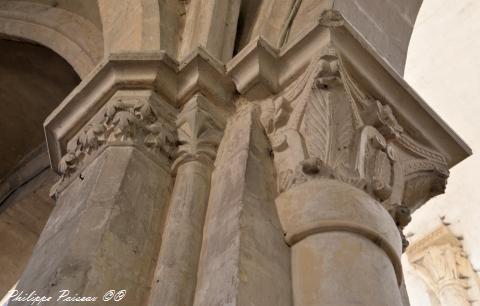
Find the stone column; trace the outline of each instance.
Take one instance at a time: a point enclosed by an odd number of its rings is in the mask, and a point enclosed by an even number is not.
[[[389,214],[376,200],[361,190],[337,180],[319,178],[290,189],[277,198],[277,205],[282,225],[286,234],[286,241],[291,246],[292,256],[292,283],[295,306],[334,305],[364,305],[379,306],[384,305],[401,306],[402,304],[398,286],[402,278],[401,265],[399,260],[401,253],[401,240],[396,226]]]
[[[120,90],[68,141],[67,152],[60,161],[59,169],[63,174],[62,180],[55,186],[54,194],[57,198],[57,204],[36,246],[31,259],[19,282],[17,289],[27,294],[34,291],[39,295],[52,296],[51,305],[64,305],[64,299],[58,300],[64,290],[69,290],[69,297],[82,296],[98,297],[91,305],[106,305],[102,298],[106,292],[113,289],[117,293],[124,289],[125,296],[115,304],[122,305],[143,305],[148,297],[156,257],[160,246],[163,208],[168,200],[170,192],[170,157],[173,153],[176,139],[169,122],[173,121],[175,111],[151,90]],[[31,302],[17,302],[12,298],[9,305],[30,305]]]
[[[173,166],[176,173],[176,177],[163,234],[163,241],[156,269],[149,305],[192,305],[195,290],[197,269],[202,241],[203,228],[209,195],[211,175],[217,148],[223,133],[225,115],[202,95],[198,94],[191,98],[184,106],[177,120],[180,146],[177,158]]]
[[[258,118],[259,113],[256,107],[238,102],[239,106],[234,115],[228,120],[215,164],[215,169],[212,175],[211,194],[209,200],[203,236],[203,240],[198,269],[198,278],[193,306],[231,305],[242,306],[260,305],[265,306],[292,306],[290,273],[289,250],[284,241],[274,203],[274,184],[273,168],[268,149],[268,142]]]
[[[287,244],[291,247],[293,306],[311,306],[324,305],[403,306],[401,288],[403,280],[400,258],[403,248],[407,243],[401,231],[408,222],[410,210],[416,208],[430,197],[442,192],[448,172],[442,155],[420,144],[406,133],[390,107],[370,97],[353,77],[335,48],[331,45],[326,47],[295,82],[269,101],[263,103],[262,121],[272,145],[279,194],[275,201]]]

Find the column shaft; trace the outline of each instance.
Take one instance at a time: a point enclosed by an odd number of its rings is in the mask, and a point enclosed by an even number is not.
[[[189,161],[179,167],[172,195],[163,236],[163,240],[155,274],[150,301],[150,305],[160,305],[183,306],[192,305],[195,290],[197,269],[202,240],[203,227],[208,200],[212,167],[198,161]]]
[[[353,305],[376,306],[403,306],[398,288],[394,270],[389,259],[381,249],[371,241],[358,234],[338,231],[332,231],[309,236],[292,246],[292,282],[295,306],[334,306]]]
[[[267,141],[253,107],[247,106],[239,109],[227,124],[212,176],[212,184],[205,224],[202,248],[199,262],[197,286],[193,305],[198,306],[230,305],[239,306],[291,306],[290,256],[288,247],[284,242],[273,199],[274,188],[273,173],[273,165],[269,159]]]
[[[292,246],[292,286],[295,306],[341,306],[350,305],[373,306],[403,306],[399,288],[402,277],[399,257],[401,253],[401,239],[393,220],[385,209],[368,194],[348,184],[336,180],[316,178],[293,187],[279,196],[276,201],[277,207],[287,243]]]

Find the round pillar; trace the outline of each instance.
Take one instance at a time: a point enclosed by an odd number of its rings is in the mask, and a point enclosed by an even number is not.
[[[286,240],[292,249],[292,281],[295,306],[341,306],[350,305],[373,306],[402,306],[399,288],[402,278],[400,258],[401,252],[401,239],[397,228],[387,211],[372,197],[359,189],[340,181],[329,179],[315,179],[289,189],[277,198],[276,203]]]

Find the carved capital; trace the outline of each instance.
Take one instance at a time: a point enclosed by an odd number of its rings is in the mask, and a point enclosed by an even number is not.
[[[176,159],[172,166],[175,172],[183,163],[193,160],[200,161],[212,165],[215,159],[218,146],[223,135],[223,131],[225,124],[225,120],[226,116],[221,109],[210,102],[207,98],[200,94],[198,94],[193,97],[185,104],[176,121],[178,132],[178,136],[179,146]]]
[[[436,284],[440,287],[443,285],[456,280],[460,281],[462,277],[457,265],[457,260],[466,255],[460,247],[448,244],[444,244],[446,245],[434,246],[427,249],[423,255],[423,258],[416,263],[422,266],[421,271],[422,269],[431,280],[431,282]]]
[[[84,167],[108,146],[134,146],[143,150],[162,165],[169,164],[175,153],[177,138],[176,131],[173,125],[175,114],[175,110],[150,90],[127,91],[120,90],[102,107],[82,129],[68,141],[66,153],[61,158],[58,167],[62,178],[52,189],[52,195],[58,192],[60,188],[81,172]]]
[[[279,192],[283,192],[296,185],[318,178],[333,178],[347,183],[368,193],[388,210],[400,230],[410,221],[410,213],[432,197],[444,191],[448,172],[446,157],[431,148],[423,138],[416,139],[410,135],[409,128],[403,127],[395,112],[386,102],[382,102],[360,86],[349,73],[348,66],[333,46],[327,46],[298,79],[282,92],[263,105],[262,112],[262,120],[272,145],[277,173]],[[408,244],[404,238],[404,248]]]
[[[418,273],[442,305],[470,305],[468,289],[478,285],[475,280],[476,276],[466,254],[463,249],[461,243],[446,227],[443,226],[412,245],[407,252],[409,260],[412,266]]]

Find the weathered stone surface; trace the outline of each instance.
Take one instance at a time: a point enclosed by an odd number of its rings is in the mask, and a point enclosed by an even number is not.
[[[197,161],[191,161],[179,167],[177,174],[177,180],[174,186],[170,205],[166,220],[162,243],[155,274],[152,284],[152,293],[149,300],[149,305],[192,305],[195,291],[197,269],[202,240],[203,226],[208,199],[210,183],[211,166],[205,165]]]
[[[223,133],[224,124],[224,114],[202,95],[195,95],[190,101],[185,104],[177,119],[177,123],[180,146],[173,167],[176,172],[176,176],[163,234],[163,241],[157,263],[149,304],[154,305],[164,304],[171,305],[193,305],[195,290],[198,264],[202,242],[202,236],[209,195],[212,170],[217,149]]]
[[[292,304],[290,277],[290,251],[283,241],[282,233],[276,214],[273,200],[275,185],[273,179],[272,166],[268,153],[268,143],[258,120],[258,115],[250,105],[240,108],[227,125],[224,138],[220,147],[212,180],[211,194],[205,224],[201,256],[199,266],[197,286],[194,305],[199,306],[230,305],[244,306],[249,305],[263,305],[288,306]]]
[[[276,199],[279,216],[289,244],[292,248],[292,283],[295,305],[313,306],[318,305],[340,306],[345,305],[379,306],[386,305],[402,306],[399,288],[402,278],[400,261],[401,247],[401,240],[396,226],[386,210],[377,202],[361,190],[334,180],[318,179],[304,183],[285,192]]]
[[[63,176],[52,190],[58,201],[17,289],[55,296],[59,290],[70,289],[74,295],[101,297],[108,290],[127,290],[119,305],[216,306],[234,306],[406,305],[399,256],[408,243],[401,232],[410,219],[410,213],[444,190],[449,169],[470,154],[467,146],[439,119],[388,64],[398,65],[419,1],[408,0],[409,7],[390,1],[290,1],[150,0],[86,1],[71,23],[64,23],[76,8],[61,0],[58,8],[19,1],[0,2],[0,34],[36,41],[52,48],[69,61],[84,79],[47,119],[44,125],[52,168]],[[172,194],[170,188],[172,175],[176,176]],[[106,57],[99,63],[99,53]]]
[[[389,261],[383,252],[370,241],[359,236],[335,231],[310,236],[292,248],[292,276],[294,296],[294,305],[311,306],[323,305],[330,306],[358,305],[363,306],[403,306],[395,278],[395,274]]]
[[[143,304],[146,300],[160,243],[162,209],[169,196],[170,175],[162,168],[158,166],[141,152],[132,147],[109,147],[83,171],[81,175],[60,195],[55,208],[36,246],[31,260],[18,284],[17,289],[31,292],[35,290],[40,294],[58,297],[58,290],[68,289],[80,295],[100,297],[94,305],[103,305],[101,298],[108,290],[127,290],[127,295],[119,304],[126,305]],[[19,302],[11,305],[28,305]],[[50,303],[55,306],[61,302]]]

